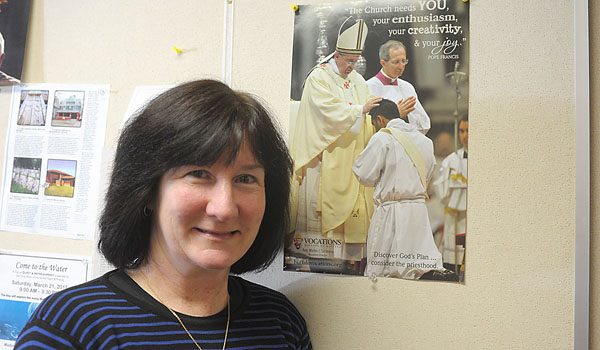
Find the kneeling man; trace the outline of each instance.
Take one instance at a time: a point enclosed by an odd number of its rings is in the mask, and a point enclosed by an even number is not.
[[[367,266],[364,275],[370,275],[413,279],[451,279],[455,277],[447,276],[442,266],[442,257],[435,244],[430,225],[425,201],[427,197],[427,186],[433,175],[435,160],[432,141],[421,133],[416,127],[401,119],[396,103],[383,99],[376,108],[371,109],[372,123],[377,131],[370,139],[367,146],[354,163],[353,170],[360,183],[366,186],[375,187],[374,196],[375,208],[368,233],[367,246]]]

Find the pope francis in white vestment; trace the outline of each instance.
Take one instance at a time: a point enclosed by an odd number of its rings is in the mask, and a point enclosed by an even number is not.
[[[372,209],[371,192],[362,186],[353,175],[351,167],[356,158],[364,148],[374,131],[366,113],[380,100],[371,95],[363,77],[354,70],[354,65],[364,45],[367,29],[365,22],[360,20],[339,35],[335,54],[312,70],[306,81],[296,120],[290,149],[294,163],[294,180],[291,188],[296,197],[292,202],[292,220],[294,228],[294,239],[319,243],[314,246],[303,245],[295,251],[312,257],[330,259],[335,258],[358,261],[364,258],[367,230]]]

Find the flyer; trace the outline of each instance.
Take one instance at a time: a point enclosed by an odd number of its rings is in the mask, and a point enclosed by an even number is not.
[[[127,124],[130,119],[134,117],[139,112],[153,99],[170,88],[174,87],[174,85],[150,85],[146,86],[136,86],[133,93],[122,121],[121,125],[121,129]]]
[[[109,94],[109,85],[84,85],[26,84],[13,86],[8,129],[0,209],[0,229],[10,231],[69,238],[91,240],[96,226],[96,216],[98,204],[101,156],[104,142]]]
[[[327,4],[301,5],[295,15],[290,110],[290,148],[295,164],[292,207],[292,229],[286,242],[284,270],[411,279],[427,279],[464,282],[466,259],[466,217],[468,132],[469,4],[459,0],[402,0],[398,1],[359,1]],[[384,139],[377,131],[391,125],[398,129],[401,123],[382,119],[365,111],[370,97],[381,97],[397,104],[400,118],[411,127],[387,138],[386,147],[368,144]],[[388,148],[399,148],[408,166],[390,162]],[[413,135],[410,142],[400,140],[402,135]],[[364,167],[376,173],[366,177]],[[425,145],[412,152],[412,144]],[[404,192],[401,187],[416,184]],[[374,147],[381,147],[381,152],[373,152]]]
[[[89,272],[89,258],[83,257],[43,254],[28,252],[6,251],[0,251],[0,298],[0,349],[12,349],[19,333],[42,300],[50,294],[87,281]]]

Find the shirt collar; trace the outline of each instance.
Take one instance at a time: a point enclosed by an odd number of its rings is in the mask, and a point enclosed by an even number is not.
[[[382,69],[377,73],[376,77],[381,81],[383,85],[398,85],[397,78],[393,78],[389,77]]]
[[[395,128],[399,129],[403,131],[410,132],[417,131],[416,127],[413,125],[408,123],[402,119],[400,118],[395,118],[391,120],[390,120],[388,124],[387,123],[387,128]]]
[[[335,58],[332,57],[328,62],[330,65],[333,71],[341,77],[341,75],[339,71],[339,69],[335,61]]]

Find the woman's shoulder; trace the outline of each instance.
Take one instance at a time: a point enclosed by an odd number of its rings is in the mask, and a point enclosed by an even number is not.
[[[62,313],[70,309],[76,308],[83,300],[96,299],[100,297],[105,298],[116,294],[112,291],[107,283],[107,279],[110,272],[104,275],[89,281],[60,291],[52,294],[45,299],[38,307],[34,315],[39,318],[46,319],[50,317],[57,317]]]
[[[288,344],[295,344],[294,349],[312,349],[310,338],[305,321],[301,314],[291,301],[282,293],[270,288],[244,279],[239,277],[232,277],[231,281],[240,286],[243,291],[243,306],[241,312],[236,315],[236,320],[245,323],[251,324],[255,327],[261,327],[266,332],[274,332],[280,335],[284,334],[287,340]]]
[[[291,301],[282,293],[278,291],[257,283],[249,281],[243,278],[236,276],[232,276],[233,280],[243,288],[245,296],[251,302],[267,304],[269,303],[274,304],[281,304],[284,306],[289,306],[295,309],[295,308]]]
[[[260,314],[283,318],[291,318],[294,323],[304,324],[305,322],[300,313],[293,303],[282,293],[273,289],[244,279],[240,277],[233,277],[235,282],[242,286],[243,293],[243,304],[245,309],[255,314]]]
[[[101,310],[113,305],[121,304],[125,302],[113,289],[108,282],[108,278],[114,271],[95,279],[57,292],[45,298],[32,315],[28,323],[21,333],[17,342],[18,348],[29,341],[39,341],[43,339],[42,343],[76,344],[80,332],[104,314]]]

